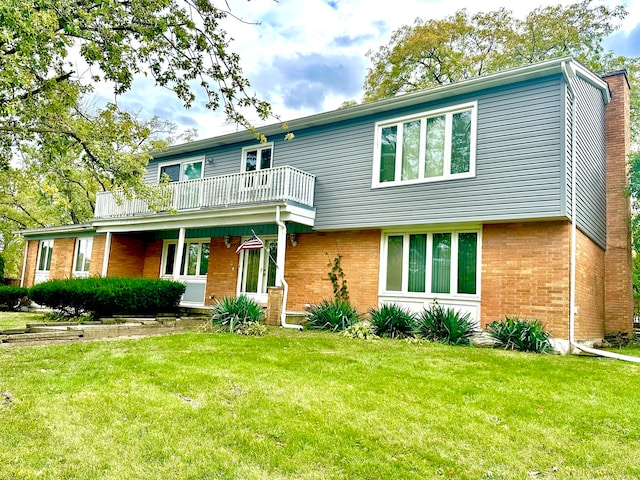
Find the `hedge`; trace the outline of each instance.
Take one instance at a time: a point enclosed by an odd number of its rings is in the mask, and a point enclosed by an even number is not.
[[[11,308],[15,307],[19,302],[21,298],[28,295],[28,289],[20,287],[10,286],[0,286],[0,306],[5,306]]]
[[[101,277],[91,277],[79,279],[53,280],[36,285],[29,290],[29,298],[39,304],[71,314],[92,313],[95,317],[122,314],[155,314],[174,310],[178,305],[186,287],[183,283],[166,280],[157,280],[133,278]]]

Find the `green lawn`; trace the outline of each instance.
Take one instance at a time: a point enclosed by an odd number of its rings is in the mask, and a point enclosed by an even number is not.
[[[0,311],[0,330],[15,328],[24,328],[27,323],[34,323],[41,322],[44,314],[42,313],[14,312],[6,312]]]
[[[262,338],[200,333],[36,347],[0,348],[0,479],[428,479],[432,478],[479,479],[631,479],[640,478],[640,365],[601,359],[551,356],[385,340],[365,342],[323,333],[272,329]]]

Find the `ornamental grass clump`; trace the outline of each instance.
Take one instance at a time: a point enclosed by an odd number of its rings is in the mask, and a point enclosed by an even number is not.
[[[542,323],[539,320],[521,319],[517,316],[512,317],[506,316],[505,321],[495,321],[487,324],[487,329],[489,334],[496,342],[495,347],[509,350],[518,350],[527,352],[544,353],[549,353],[554,351],[550,341],[550,334],[544,330]]]
[[[416,334],[428,340],[450,345],[470,345],[473,334],[475,329],[474,324],[470,319],[469,313],[463,314],[451,308],[434,303],[431,307],[422,311],[417,320]]]
[[[370,322],[365,321],[361,321],[353,324],[346,328],[342,333],[343,336],[350,338],[365,340],[373,339],[378,337],[375,333],[373,328]]]
[[[214,305],[211,319],[211,323],[221,331],[254,335],[253,333],[244,333],[248,331],[256,332],[256,327],[248,324],[261,324],[263,320],[264,316],[262,308],[255,300],[251,299],[244,295],[234,297],[225,297],[220,300]]]
[[[369,317],[375,334],[382,337],[399,338],[405,338],[413,336],[416,324],[416,319],[414,314],[407,309],[397,304],[386,304],[377,309],[373,308],[369,310]]]
[[[310,307],[306,325],[306,329],[319,330],[328,330],[334,332],[341,332],[361,320],[360,315],[355,308],[351,306],[349,302],[337,298],[330,300],[324,300],[319,304]]]

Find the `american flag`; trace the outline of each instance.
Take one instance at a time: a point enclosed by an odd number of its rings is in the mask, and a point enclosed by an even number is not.
[[[240,244],[240,246],[235,250],[236,254],[238,254],[243,250],[258,250],[264,248],[264,245],[261,239],[259,239],[254,233],[254,235]]]

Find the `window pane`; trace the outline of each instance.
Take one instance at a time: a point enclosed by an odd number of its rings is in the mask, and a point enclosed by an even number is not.
[[[401,291],[402,287],[402,272],[403,250],[403,236],[388,236],[387,253],[387,267],[386,290],[391,291]]]
[[[46,271],[50,270],[51,259],[52,245],[52,241],[40,241],[40,254],[38,266],[38,270],[42,271]]]
[[[90,264],[92,245],[92,238],[91,238],[84,240],[84,254],[83,271],[85,272],[89,272],[90,268]]]
[[[168,165],[161,167],[161,180],[164,174],[165,174],[169,177],[171,182],[180,181],[180,164],[173,165]]]
[[[44,269],[48,271],[51,269],[52,254],[53,248],[53,240],[46,242],[47,244],[46,260],[45,267]]]
[[[176,250],[177,244],[167,244],[165,264],[164,275],[173,275],[174,271],[174,266],[175,260]]]
[[[182,180],[189,180],[198,179],[202,178],[202,162],[188,163],[184,165],[184,170]]]
[[[380,182],[387,182],[395,180],[395,168],[397,133],[397,126],[392,126],[390,127],[385,127],[381,129],[381,142],[380,165]]]
[[[450,293],[451,248],[451,233],[440,233],[433,235],[432,264],[432,293]]]
[[[257,150],[254,150],[246,152],[245,161],[245,171],[249,172],[250,171],[255,171],[257,167]]]
[[[244,250],[245,274],[245,292],[252,293],[257,293],[258,283],[258,278],[260,267],[260,250]]]
[[[477,246],[477,233],[460,233],[458,237],[458,293],[476,294]]]
[[[271,152],[272,154],[271,148],[267,148],[262,150],[261,149],[261,154],[260,169],[266,169],[271,168]]]
[[[409,265],[408,292],[425,292],[426,274],[426,268],[427,238],[426,234],[418,234],[414,235],[410,235]]]
[[[208,264],[210,252],[210,247],[209,243],[202,243],[201,248],[200,264],[199,273],[201,275],[206,275],[208,271]]]
[[[425,177],[435,177],[443,175],[444,161],[445,116],[440,116],[427,119],[426,145],[425,158]]]
[[[402,166],[401,179],[406,180],[417,179],[418,177],[419,154],[420,148],[420,120],[409,122],[403,124]]]
[[[471,123],[471,110],[466,111],[453,114],[452,123],[452,140],[451,163],[451,172],[452,174],[469,172],[470,166]]]
[[[199,244],[195,243],[187,244],[187,250],[188,260],[186,274],[189,275],[196,275],[198,258],[199,254]]]
[[[265,252],[268,256],[268,263],[267,286],[269,287],[276,286],[276,272],[277,266],[276,262],[277,256],[277,242],[273,242],[269,244],[268,248]]]

